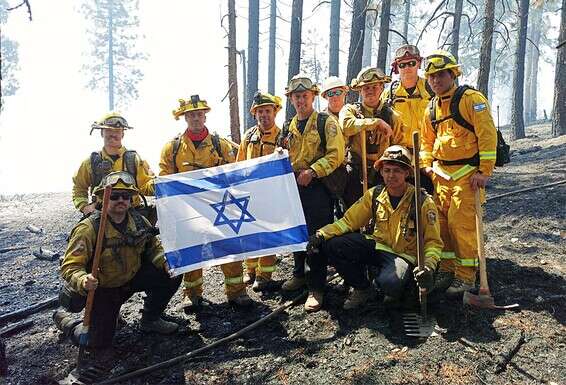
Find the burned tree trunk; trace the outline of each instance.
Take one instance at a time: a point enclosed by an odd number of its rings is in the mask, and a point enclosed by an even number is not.
[[[525,132],[523,114],[523,102],[525,66],[525,54],[526,46],[529,0],[519,0],[519,26],[517,38],[517,45],[515,55],[515,65],[513,79],[511,122],[512,132],[512,139],[520,139],[525,137]]]
[[[268,74],[268,92],[271,94],[275,94],[275,69],[276,65],[275,60],[276,36],[276,19],[277,5],[276,0],[271,0],[270,9],[270,26],[269,33]]]
[[[347,70],[347,84],[350,84],[351,81],[361,69],[362,61],[364,36],[366,9],[367,0],[353,0],[353,7],[351,29],[349,52]],[[357,101],[358,96],[356,92],[350,92],[347,98],[347,102],[351,103]]]
[[[482,40],[480,54],[480,61],[477,86],[478,90],[482,92],[485,96],[489,98],[489,81],[491,65],[491,58],[493,42],[495,5],[495,0],[487,0],[485,6],[485,19],[482,34]]]
[[[390,23],[391,0],[383,0],[381,6],[380,25],[378,50],[376,67],[381,69],[385,72],[387,57],[389,35]]]
[[[236,44],[236,23],[235,0],[228,0],[228,70],[229,95],[230,123],[231,138],[235,143],[240,143],[240,126],[238,106],[238,92],[237,69],[236,57],[237,53]]]
[[[451,33],[452,42],[450,46],[450,51],[454,57],[458,60],[459,43],[460,33],[460,27],[463,8],[463,0],[456,0],[455,5],[453,19],[453,25]]]
[[[329,55],[329,76],[339,76],[339,46],[340,24],[340,10],[341,0],[332,0],[331,3],[330,30]]]
[[[303,4],[303,0],[293,0],[292,6],[291,29],[288,71],[288,81],[295,75],[299,73],[300,69],[301,41],[302,22]],[[290,102],[290,98],[287,98],[286,117],[287,121],[295,115],[296,111]]]
[[[554,137],[566,134],[566,44],[564,44],[566,41],[566,0],[562,0],[561,21],[558,43],[555,78],[555,89],[552,120],[552,133]]]
[[[249,112],[251,107],[254,95],[258,88],[258,74],[259,52],[259,0],[249,0],[248,25],[248,49],[247,84],[247,88],[245,104],[244,119],[246,128],[253,126],[255,124],[255,120]]]

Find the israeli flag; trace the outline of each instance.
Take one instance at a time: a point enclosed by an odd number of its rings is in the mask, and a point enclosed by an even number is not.
[[[305,250],[308,237],[307,229],[295,179],[287,151],[258,158],[211,168],[157,177],[155,186],[156,202],[161,238],[171,274],[177,275],[200,268],[212,266],[254,257]]]

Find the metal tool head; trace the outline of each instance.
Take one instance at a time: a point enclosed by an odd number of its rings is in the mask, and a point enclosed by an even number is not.
[[[102,366],[91,365],[81,368],[76,368],[71,371],[66,378],[58,382],[59,385],[86,385],[95,383],[104,380],[108,375],[107,369]]]
[[[471,291],[465,291],[463,297],[463,304],[479,308],[496,309],[514,309],[519,307],[519,304],[515,303],[515,304],[501,306],[495,305],[493,297],[488,293],[490,292],[484,293],[481,292],[475,293]]]
[[[415,313],[405,313],[403,316],[403,324],[406,335],[412,337],[426,338],[437,335],[439,334],[435,332],[436,328],[436,321],[434,317],[430,316],[425,319],[419,314]]]

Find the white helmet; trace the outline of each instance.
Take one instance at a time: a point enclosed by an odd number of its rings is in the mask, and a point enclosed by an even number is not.
[[[334,88],[342,88],[346,90],[346,92],[349,88],[344,81],[343,81],[339,78],[335,76],[331,76],[324,80],[325,81],[322,83],[322,87],[321,94],[324,98],[327,91]]]

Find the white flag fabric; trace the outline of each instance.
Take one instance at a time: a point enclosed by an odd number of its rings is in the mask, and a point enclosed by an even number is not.
[[[200,268],[212,266],[254,257],[305,250],[308,239],[307,229],[295,179],[287,151],[258,158],[211,168],[157,177],[155,187],[157,209],[161,239],[172,276]]]

